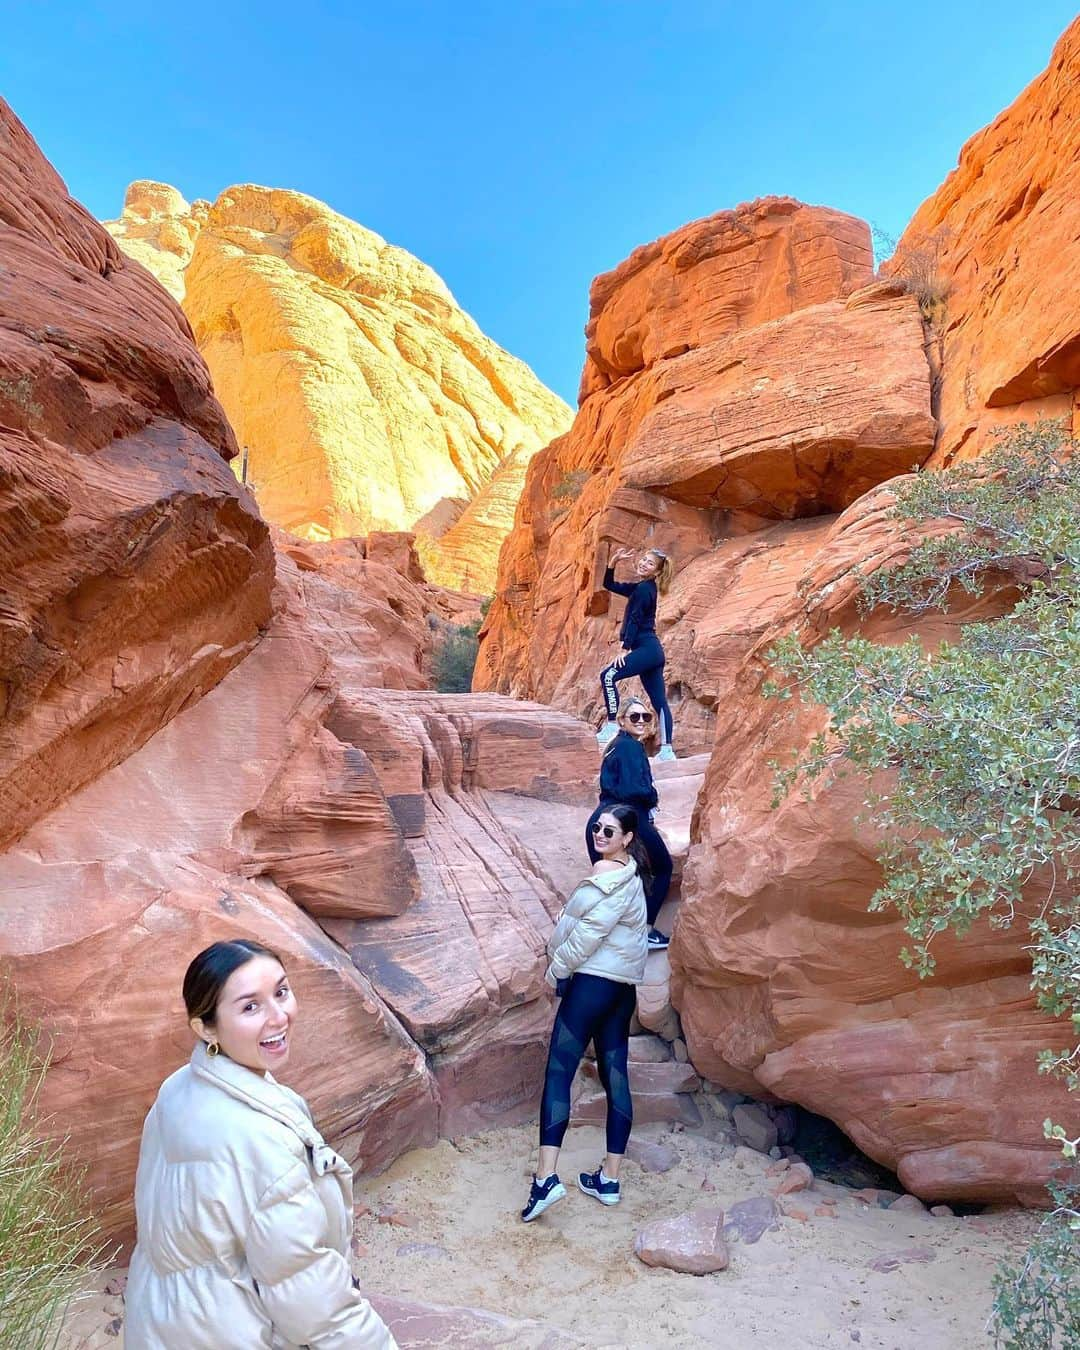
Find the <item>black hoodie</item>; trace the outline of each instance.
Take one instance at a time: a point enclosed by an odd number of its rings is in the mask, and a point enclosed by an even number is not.
[[[623,803],[645,813],[658,805],[658,795],[654,785],[648,757],[642,744],[622,729],[611,743],[603,757],[600,775],[600,802],[605,803]]]
[[[606,569],[603,585],[608,591],[627,597],[620,634],[622,645],[630,651],[641,639],[656,634],[655,622],[657,605],[657,585],[651,578],[634,583],[620,583],[615,580],[613,566]]]

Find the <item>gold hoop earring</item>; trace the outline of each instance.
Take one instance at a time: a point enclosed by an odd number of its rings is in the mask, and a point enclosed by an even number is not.
[[[216,1057],[220,1052],[220,1046],[217,1041],[207,1042],[207,1055],[211,1057]]]

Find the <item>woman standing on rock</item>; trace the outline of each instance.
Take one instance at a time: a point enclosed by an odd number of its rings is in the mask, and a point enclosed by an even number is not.
[[[609,1206],[620,1200],[619,1172],[632,1125],[632,1104],[628,1075],[629,1026],[636,1006],[635,986],[644,979],[647,950],[647,916],[642,874],[647,872],[647,856],[637,836],[640,819],[632,807],[618,804],[600,813],[592,829],[598,859],[590,876],[576,887],[560,916],[548,946],[551,960],[546,977],[562,996],[552,1031],[541,1106],[539,1159],[528,1202],[520,1217],[529,1223],[567,1194],[555,1170],[571,1111],[571,1085],[589,1041],[594,1043],[598,1072],[607,1098],[606,1157],[596,1172],[579,1174],[579,1189]]]
[[[615,804],[623,803],[634,808],[638,817],[637,837],[646,850],[652,880],[646,889],[649,950],[660,950],[669,946],[669,938],[655,928],[655,921],[668,894],[673,870],[672,859],[663,838],[652,822],[652,816],[658,806],[658,797],[644,743],[653,732],[654,715],[641,700],[634,698],[621,709],[618,718],[619,733],[608,745],[602,757],[599,786],[599,804],[588,821],[585,832],[586,847],[594,864],[601,856],[594,843],[594,827],[601,814]]]
[[[126,1350],[252,1350],[306,1346],[314,1350],[397,1350],[387,1327],[354,1287],[348,1259],[352,1222],[352,1175],[348,1164],[324,1143],[302,1098],[270,1076],[288,1063],[297,1004],[278,956],[252,940],[213,943],[190,963],[182,986],[190,1026],[199,1040],[188,1064],[166,1079],[144,1125],[136,1183],[137,1242],[126,1292]]]
[[[604,578],[604,587],[609,591],[627,598],[620,634],[623,651],[601,674],[601,684],[608,718],[597,734],[597,740],[603,747],[618,735],[618,696],[616,686],[621,681],[637,675],[660,721],[661,746],[657,758],[663,762],[676,757],[672,747],[673,721],[666,697],[664,674],[665,655],[656,633],[655,623],[658,594],[667,594],[674,570],[672,560],[660,549],[647,549],[638,556],[635,569],[638,580],[629,584],[615,581],[615,569],[619,562],[633,557],[633,549],[619,549],[611,556]]]

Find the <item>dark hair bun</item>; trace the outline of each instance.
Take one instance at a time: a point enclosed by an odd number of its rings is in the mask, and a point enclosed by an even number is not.
[[[278,954],[250,938],[217,942],[200,952],[189,964],[183,982],[183,995],[189,1019],[197,1018],[212,1025],[224,984],[234,972],[256,956],[268,956],[283,965]]]

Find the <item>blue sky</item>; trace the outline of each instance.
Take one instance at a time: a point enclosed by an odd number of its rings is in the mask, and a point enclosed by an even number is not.
[[[186,1],[180,5],[10,0],[4,11],[0,88],[78,197],[101,218],[118,215],[125,186],[135,177],[168,180],[191,199],[245,180],[306,191],[418,255],[437,270],[486,332],[522,358],[573,404],[580,372],[589,282],[640,244],[698,217],[771,192],[854,212],[895,235],[954,165],[963,140],[998,114],[1046,64],[1054,41],[1076,14],[1075,0],[912,0],[894,7],[849,0],[776,0],[770,5],[698,0],[468,3],[310,0],[303,4]]]

